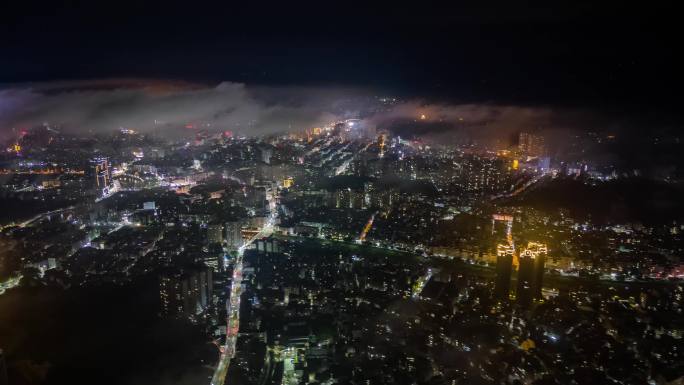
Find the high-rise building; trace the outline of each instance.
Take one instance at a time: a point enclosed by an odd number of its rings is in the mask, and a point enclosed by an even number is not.
[[[256,209],[262,209],[266,208],[268,203],[267,199],[269,195],[269,192],[265,186],[257,186],[254,188],[249,190],[249,194],[250,204]]]
[[[197,316],[207,309],[211,303],[213,282],[211,268],[195,268],[180,272],[167,273],[161,276],[159,285],[160,289],[161,314],[166,316],[179,317],[184,317],[195,322]]]
[[[95,169],[96,185],[97,187],[102,188],[109,186],[111,178],[111,174],[109,162],[108,158],[104,157],[99,157],[92,160]]]
[[[373,183],[367,182],[365,184],[364,182],[363,201],[363,207],[364,209],[372,207],[372,198],[373,194],[375,191],[375,187]]]
[[[497,192],[507,188],[507,179],[506,168],[503,160],[494,158],[487,158],[474,156],[464,158],[461,164],[461,180],[463,189],[468,192],[477,194]]]
[[[537,135],[525,132],[521,132],[519,135],[518,149],[521,154],[526,156],[537,157],[541,157],[546,153],[544,136]]]
[[[260,151],[261,161],[267,164],[271,164],[271,158],[273,154],[273,148],[269,146],[265,146],[260,148]]]
[[[502,299],[508,299],[510,290],[512,268],[514,249],[513,245],[503,244],[498,244],[497,247],[496,281],[495,282],[495,297]]]
[[[265,253],[269,254],[274,253],[279,253],[280,251],[279,243],[276,239],[272,238],[267,238],[265,239],[261,239],[256,242],[257,247],[257,251],[261,253]]]
[[[224,230],[224,226],[219,223],[208,224],[207,231],[207,239],[209,243],[222,243],[224,238],[223,236]]]
[[[160,296],[161,311],[162,315],[178,314],[182,314],[184,311],[182,297],[183,299],[183,281],[176,275],[165,275],[160,278],[159,284],[160,288],[159,292]]]
[[[333,207],[338,208],[342,208],[359,209],[364,207],[365,195],[364,191],[359,191],[348,188],[337,190],[334,193],[334,202]]]
[[[519,262],[518,277],[516,295],[516,299],[519,304],[523,306],[529,306],[532,302],[534,296],[533,293],[533,282],[535,278],[535,256],[528,250],[523,250],[519,256]]]
[[[230,222],[225,222],[225,241],[229,247],[238,248],[243,245],[242,230],[242,223],[239,221],[234,221]]]
[[[519,260],[518,281],[516,295],[518,303],[524,306],[530,305],[533,299],[541,299],[542,295],[542,291],[544,268],[547,251],[546,245],[534,242],[529,242],[528,247],[520,253]]]
[[[535,264],[534,271],[535,277],[533,283],[533,294],[535,299],[541,299],[542,297],[543,276],[545,267],[545,262],[547,255],[547,248],[545,244],[533,242],[529,242],[527,248],[529,250],[535,255]]]
[[[224,270],[224,258],[222,253],[208,253],[210,254],[205,254],[203,258],[202,257],[202,262],[214,272],[219,272]]]

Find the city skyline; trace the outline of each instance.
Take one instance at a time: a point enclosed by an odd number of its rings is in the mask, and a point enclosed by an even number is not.
[[[358,384],[438,385],[495,384],[565,385],[624,384],[672,385],[684,382],[684,166],[679,90],[683,84],[677,48],[678,14],[671,5],[579,2],[463,4],[242,3],[128,2],[69,3],[25,1],[0,5],[0,266],[0,385],[325,385]]]

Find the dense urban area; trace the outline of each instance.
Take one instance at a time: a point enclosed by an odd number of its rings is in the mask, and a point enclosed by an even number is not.
[[[128,128],[90,135],[70,133],[51,123],[15,130],[0,152],[0,384],[324,384],[681,384],[684,380],[684,279],[681,170],[648,170],[590,158],[588,153],[622,139],[607,131],[588,132],[571,136],[561,152],[533,127],[495,145],[466,140],[447,143],[405,134],[405,128],[428,123],[434,118],[419,109],[402,130],[382,128],[359,116],[289,133],[248,136],[194,122],[173,129],[181,134],[166,136],[166,126],[149,132]],[[372,101],[375,110],[390,109],[398,99],[379,96]]]

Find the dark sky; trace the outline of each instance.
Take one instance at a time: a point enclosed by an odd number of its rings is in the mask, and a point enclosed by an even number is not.
[[[177,79],[212,83],[225,80],[258,84],[374,86],[406,94],[471,101],[498,101],[508,103],[591,105],[630,110],[636,107],[650,110],[676,112],[676,97],[682,85],[682,61],[677,56],[679,34],[674,6],[642,2],[638,8],[618,1],[566,2],[549,1],[526,5],[518,1],[489,2],[485,5],[451,5],[434,6],[426,2],[397,2],[371,6],[349,2],[241,2],[240,6],[227,1],[218,6],[196,1],[170,2],[63,2],[5,1],[0,6],[0,83],[131,77]]]

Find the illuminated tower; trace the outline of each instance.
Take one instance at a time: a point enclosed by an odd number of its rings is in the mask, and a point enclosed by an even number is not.
[[[533,288],[533,294],[535,299],[542,299],[543,273],[544,275],[545,262],[547,255],[547,248],[545,244],[533,242],[528,242],[528,250],[531,250],[535,257],[534,275]]]
[[[381,159],[384,155],[385,143],[385,138],[384,134],[380,134],[377,139],[377,142],[379,150],[379,157],[381,157]]]
[[[526,249],[521,252],[519,258],[518,280],[516,294],[516,299],[519,304],[526,307],[530,305],[534,296],[533,291],[535,276],[535,256],[531,251]]]
[[[518,282],[516,296],[519,303],[524,306],[528,306],[535,299],[541,299],[542,295],[543,277],[546,257],[547,255],[547,248],[545,244],[533,242],[529,242],[527,248],[520,253],[519,259]]]
[[[107,157],[99,157],[92,160],[95,166],[96,187],[103,188],[109,186],[111,178],[110,170],[110,166]]]
[[[502,299],[508,299],[509,295],[511,278],[514,248],[510,245],[500,244],[497,247],[497,255],[496,274],[495,289],[494,291],[495,297]]]
[[[543,136],[531,134],[526,132],[521,132],[519,135],[519,150],[522,155],[534,157],[540,157],[544,155],[546,151],[545,146],[545,141]]]

